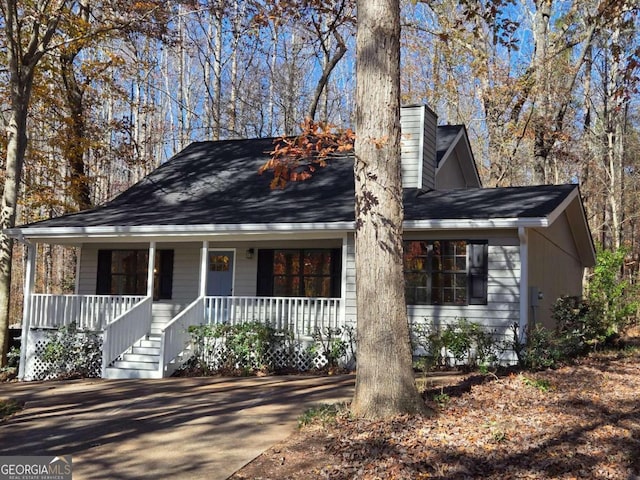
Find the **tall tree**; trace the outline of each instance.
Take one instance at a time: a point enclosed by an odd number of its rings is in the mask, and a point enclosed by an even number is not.
[[[355,201],[356,213],[356,278],[358,325],[358,363],[355,394],[352,409],[354,415],[377,418],[406,413],[420,413],[425,411],[425,405],[416,388],[412,367],[412,358],[404,290],[402,229],[403,217],[402,190],[400,170],[400,8],[398,0],[358,0],[357,7],[356,81]]]
[[[33,2],[22,2],[18,0],[1,0],[0,11],[3,17],[5,42],[7,47],[7,78],[10,95],[8,109],[4,119],[7,141],[4,187],[2,196],[0,216],[0,366],[5,366],[8,343],[9,309],[13,241],[1,231],[15,225],[17,203],[28,139],[27,134],[27,123],[35,73],[39,63],[49,48],[61,18],[69,3],[62,0],[40,0]]]

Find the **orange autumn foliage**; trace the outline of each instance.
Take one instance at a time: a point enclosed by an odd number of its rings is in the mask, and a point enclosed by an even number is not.
[[[340,129],[331,124],[315,122],[307,118],[301,125],[301,133],[294,137],[279,137],[274,142],[274,150],[269,152],[270,158],[259,170],[260,175],[269,170],[274,173],[270,185],[272,189],[284,189],[289,182],[305,181],[312,177],[318,168],[326,167],[331,159],[343,157],[347,153],[353,151],[355,135],[352,129]]]

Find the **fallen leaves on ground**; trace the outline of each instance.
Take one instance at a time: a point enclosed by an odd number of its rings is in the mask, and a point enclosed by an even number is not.
[[[300,479],[472,479],[640,479],[640,351],[592,355],[570,366],[538,373],[523,372],[500,378],[493,376],[474,376],[465,380],[467,388],[455,386],[425,392],[426,401],[437,413],[429,418],[403,416],[384,421],[369,421],[342,416],[335,425],[310,427],[299,432],[282,444],[272,448],[233,476],[233,480]]]

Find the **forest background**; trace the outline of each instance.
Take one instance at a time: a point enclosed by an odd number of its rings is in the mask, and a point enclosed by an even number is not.
[[[26,126],[28,141],[18,187],[16,224],[24,224],[95,206],[110,199],[194,141],[295,135],[306,116],[342,127],[352,126],[355,82],[355,9],[351,0],[171,0],[167,1],[81,0],[2,0],[0,43],[0,103],[6,134],[0,138],[4,206],[11,166],[7,154],[12,102],[11,51],[28,52],[34,37],[42,48],[34,73]],[[640,53],[639,4],[628,0],[412,0],[402,6],[402,103],[428,105],[437,113],[439,124],[465,124],[484,187],[561,183],[579,183],[593,237],[601,249],[626,251],[622,276],[636,284],[639,264],[640,162]],[[77,250],[72,248],[42,245],[37,256],[36,292],[73,293]],[[20,323],[25,250],[17,243],[12,256],[10,324]],[[41,42],[43,33],[51,31],[46,43]]]

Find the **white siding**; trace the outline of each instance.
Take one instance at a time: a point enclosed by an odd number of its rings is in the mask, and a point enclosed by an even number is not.
[[[460,164],[460,159],[457,152],[457,149],[454,150],[447,159],[440,167],[437,172],[436,188],[439,190],[444,190],[462,188],[466,188],[467,184],[462,170]]]
[[[346,268],[346,292],[342,295],[345,299],[345,321],[350,324],[355,325],[357,317],[356,294],[356,283],[355,260],[355,239],[354,234],[349,234],[347,238],[347,261],[343,268]]]
[[[422,161],[422,150],[421,146],[422,140],[423,116],[424,118],[422,107],[403,107],[401,110],[401,162],[402,184],[404,188],[419,188],[420,165]]]
[[[584,271],[566,213],[562,213],[551,226],[545,229],[529,229],[529,287],[537,287],[543,295],[538,306],[529,310],[532,316],[531,321],[543,324],[547,329],[555,326],[551,317],[552,307],[558,298],[565,295],[582,296],[582,279]]]
[[[425,106],[418,106],[402,107],[401,112],[401,159],[402,183],[404,188],[422,188],[429,189],[434,188],[435,182],[436,140],[436,127],[437,119],[434,113]]]
[[[463,318],[496,329],[502,334],[519,318],[520,257],[518,239],[504,233],[488,232],[461,232],[457,234],[450,232],[408,232],[405,237],[411,239],[476,239],[483,238],[489,240],[488,255],[488,305],[450,306],[408,306],[409,321],[418,323],[426,321],[444,324]],[[346,307],[346,320],[355,324],[357,317],[355,282],[355,252],[353,235],[349,235],[348,249]]]
[[[434,322],[442,325],[453,322],[457,319],[464,318],[470,321],[480,323],[491,329],[495,329],[502,333],[519,320],[519,295],[520,273],[519,246],[497,245],[490,239],[488,251],[489,262],[488,269],[488,292],[487,305],[449,306],[408,306],[409,322]]]

